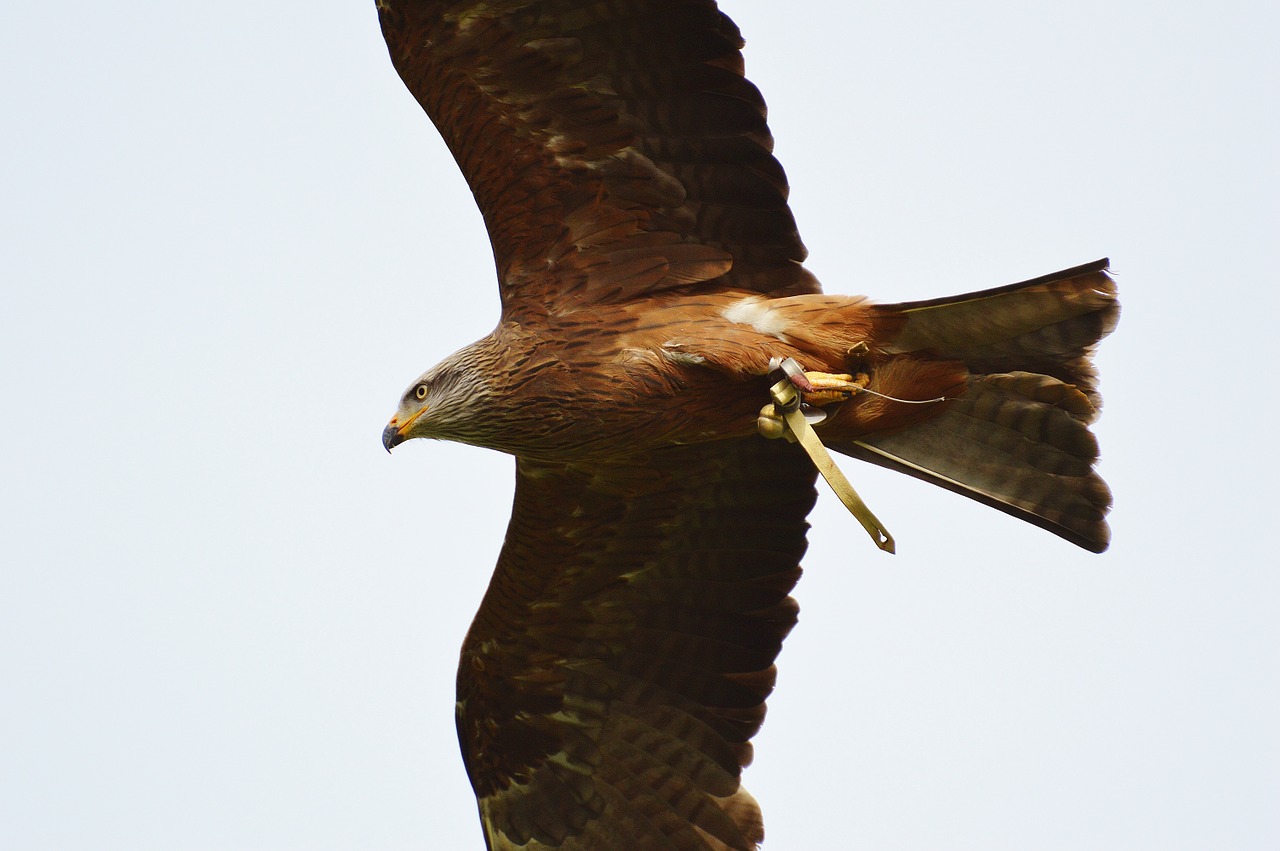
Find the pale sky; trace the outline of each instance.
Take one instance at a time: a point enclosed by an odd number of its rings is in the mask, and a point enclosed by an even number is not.
[[[455,164],[389,64],[372,3],[9,3],[0,14],[0,285],[0,684],[0,847],[22,851],[483,848],[452,725],[457,650],[491,571],[509,511],[512,460],[479,449],[415,441],[386,456],[378,438],[402,391],[424,368],[493,327],[499,310],[487,237]],[[844,469],[898,541],[898,556],[881,555],[829,493],[819,503],[798,597],[802,608],[745,784],[764,806],[768,851],[829,848],[1013,851],[1280,848],[1280,596],[1271,375],[1280,255],[1278,9],[1267,3],[724,2],[747,38],[747,73],[763,91],[811,265],[827,289],[897,302],[1005,284],[1110,255],[1125,311],[1102,349],[1101,471],[1115,492],[1112,550],[1097,557],[974,502],[845,458]]]

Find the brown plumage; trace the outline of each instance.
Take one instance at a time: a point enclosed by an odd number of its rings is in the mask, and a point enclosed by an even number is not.
[[[878,306],[862,298],[822,295],[804,260],[759,93],[743,76],[740,35],[711,0],[493,0],[456,3],[378,0],[379,14],[395,68],[443,135],[473,190],[492,240],[503,307],[498,329],[414,381],[383,437],[388,448],[415,436],[458,440],[515,454],[518,480],[511,522],[492,582],[463,646],[458,677],[458,733],[489,849],[754,849],[764,836],[759,808],[739,783],[774,680],[774,660],[797,615],[793,599],[817,476],[797,446],[756,434],[756,413],[767,400],[771,359],[793,357],[809,371],[864,374],[868,391],[831,406],[819,436],[839,451],[915,475],[1028,520],[1090,550],[1106,548],[1109,492],[1093,470],[1098,448],[1088,428],[1100,405],[1089,354],[1115,323],[1119,308],[1104,261],[1015,286],[930,302]]]

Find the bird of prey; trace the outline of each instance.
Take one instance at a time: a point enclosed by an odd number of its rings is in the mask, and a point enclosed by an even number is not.
[[[1116,290],[1105,260],[1010,286],[929,301],[878,305],[862,297],[825,295],[808,270],[759,91],[745,78],[739,30],[712,0],[376,0],[394,68],[441,133],[474,194],[491,239],[503,309],[496,329],[412,382],[382,437],[387,449],[419,436],[458,441],[513,454],[517,474],[512,516],[491,582],[462,647],[457,684],[457,732],[488,849],[755,849],[764,836],[759,806],[739,782],[775,680],[774,660],[798,613],[793,598],[818,474],[800,442],[766,438],[770,392],[795,387],[785,422],[835,451],[905,472],[1024,519],[1094,552],[1107,548],[1110,493],[1094,470],[1099,448],[1089,429],[1100,405],[1090,354],[1119,317]]]

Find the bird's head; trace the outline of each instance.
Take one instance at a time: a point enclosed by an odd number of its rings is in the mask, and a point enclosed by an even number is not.
[[[483,435],[487,432],[485,420],[491,394],[486,371],[478,361],[472,347],[468,347],[429,370],[413,382],[403,394],[397,411],[383,431],[382,442],[387,451],[412,438],[430,438],[454,440],[484,445]]]
[[[433,436],[430,428],[431,418],[426,416],[433,406],[431,389],[430,372],[420,377],[403,395],[397,411],[383,431],[382,440],[384,448],[389,452],[396,446],[412,438]]]

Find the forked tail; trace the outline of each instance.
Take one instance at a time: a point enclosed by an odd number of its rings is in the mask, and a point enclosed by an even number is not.
[[[1110,490],[1093,469],[1100,451],[1089,426],[1097,417],[1101,403],[1091,357],[1095,344],[1115,328],[1119,313],[1115,282],[1107,275],[1107,259],[1022,283],[944,299],[877,306],[877,311],[901,317],[903,327],[883,353],[962,363],[968,372],[963,391],[940,414],[898,430],[830,444],[835,450],[920,478],[1031,522],[1093,552],[1106,550],[1111,536],[1105,519],[1111,504]]]

